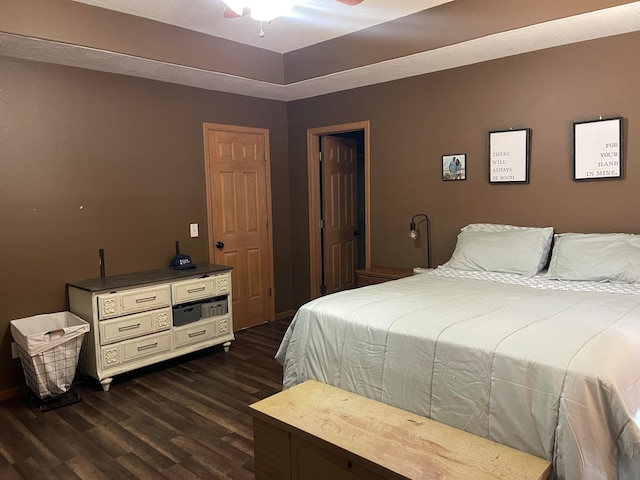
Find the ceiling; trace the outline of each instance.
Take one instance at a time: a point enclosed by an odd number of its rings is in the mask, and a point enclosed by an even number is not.
[[[274,19],[271,23],[263,25],[265,36],[260,38],[260,23],[248,17],[230,19],[222,17],[226,6],[223,0],[74,0],[74,1],[149,19],[280,53],[284,53],[302,48],[415,13],[453,0],[367,0],[358,6],[350,7],[334,0],[300,0],[289,15]]]
[[[334,0],[308,0],[294,8],[292,16],[280,17],[263,26],[266,35],[260,39],[260,23],[247,17],[231,19],[223,18],[224,2],[218,0],[4,0],[0,4],[0,55],[134,76],[206,89],[285,101],[300,99],[437,71],[556,46],[640,30],[640,2],[608,0],[541,0],[524,3],[507,0],[369,0],[350,8]]]

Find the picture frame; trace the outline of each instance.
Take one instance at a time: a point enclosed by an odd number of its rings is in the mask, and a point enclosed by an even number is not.
[[[489,183],[529,183],[530,143],[531,132],[529,128],[521,128],[489,132]]]
[[[573,123],[573,152],[574,162],[573,169],[574,181],[613,179],[621,179],[623,175],[623,117],[616,117],[604,119],[600,119]]]
[[[457,181],[466,180],[466,154],[456,154],[452,155],[446,155],[442,156],[442,181]]]

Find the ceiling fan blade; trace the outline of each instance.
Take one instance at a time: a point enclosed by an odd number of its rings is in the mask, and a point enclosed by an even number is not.
[[[237,14],[234,10],[229,7],[226,7],[226,8],[223,15],[225,18],[237,18],[245,16],[249,14],[249,9],[245,7],[243,11],[242,15]]]
[[[361,4],[359,3],[363,3],[364,0],[336,0],[339,2],[349,6],[355,6]]]

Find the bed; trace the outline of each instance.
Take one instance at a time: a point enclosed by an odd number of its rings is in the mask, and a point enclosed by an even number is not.
[[[474,224],[461,230],[452,259],[441,267],[398,280],[320,297],[301,307],[286,332],[275,358],[284,366],[284,389],[311,378],[381,401],[547,459],[553,462],[553,479],[640,479],[640,238],[625,234],[574,234],[552,235],[552,229]],[[513,254],[519,259],[504,259]]]

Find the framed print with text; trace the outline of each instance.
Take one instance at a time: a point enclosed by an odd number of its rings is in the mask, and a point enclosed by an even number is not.
[[[445,181],[466,180],[466,154],[457,154],[455,155],[446,155],[442,157],[442,179]]]
[[[530,136],[530,130],[529,128],[489,132],[489,183],[529,183],[529,176]]]
[[[574,180],[618,179],[623,177],[623,117],[603,119],[574,123]]]

